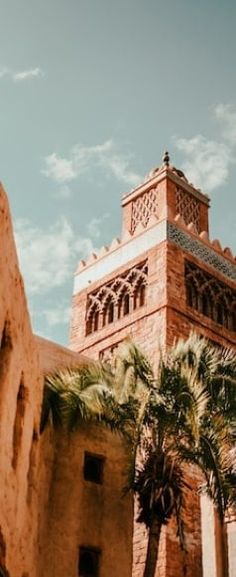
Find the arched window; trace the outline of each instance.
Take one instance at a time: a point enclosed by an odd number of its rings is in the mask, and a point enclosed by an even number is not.
[[[222,325],[224,324],[224,313],[223,304],[220,302],[218,302],[216,306],[216,322]]]
[[[228,328],[229,321],[229,317],[228,312],[227,305],[223,297],[216,303],[216,322],[219,324]]]
[[[97,310],[94,312],[93,321],[92,331],[95,332],[98,330],[99,320],[99,311]]]
[[[212,296],[208,289],[209,288],[205,288],[201,296],[201,310],[202,314],[208,317],[212,318],[213,312],[213,303]]]
[[[144,306],[145,302],[146,290],[146,286],[147,285],[143,284],[140,286],[139,297],[139,307]]]
[[[192,280],[189,279],[186,284],[186,290],[187,304],[191,307],[197,310],[198,310],[198,292],[197,288],[195,284]]]
[[[95,304],[93,309],[89,312],[88,318],[86,324],[86,335],[88,335],[92,333],[97,331],[99,327],[99,319],[100,313],[97,305]]]
[[[118,317],[119,319],[129,314],[131,311],[130,312],[131,299],[130,295],[126,287],[124,287],[123,292],[120,294],[118,304]]]
[[[134,309],[141,307],[145,304],[146,290],[146,286],[143,281],[137,286],[137,287],[134,293]]]
[[[146,292],[146,288],[148,277],[148,271],[147,260],[135,266],[116,277],[87,295],[86,336],[106,326],[113,323],[127,315],[133,312],[134,308],[139,308],[145,304]]]
[[[129,293],[127,293],[124,295],[123,302],[123,315],[125,316],[129,314],[130,310],[130,297]]]
[[[114,315],[115,309],[114,299],[112,295],[110,295],[107,300],[104,306],[103,313],[103,326],[113,323],[114,319]]]
[[[188,305],[214,321],[229,330],[236,332],[236,292],[228,286],[202,270],[194,264],[186,261],[185,266],[185,274],[186,300]]]
[[[109,304],[108,311],[108,323],[111,324],[114,320],[114,304],[112,300]]]

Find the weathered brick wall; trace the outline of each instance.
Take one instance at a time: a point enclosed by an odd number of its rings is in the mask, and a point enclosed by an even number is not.
[[[71,335],[70,344],[71,348],[76,351],[98,359],[100,352],[122,341],[127,335],[131,335],[143,349],[154,360],[159,347],[164,344],[166,331],[166,315],[165,311],[166,303],[166,285],[165,281],[166,253],[165,243],[162,244],[128,263],[130,269],[147,258],[148,264],[148,283],[145,304],[141,307],[113,323],[100,328],[98,331],[86,336],[85,326],[87,297],[91,291],[104,284],[109,282],[114,276],[114,273],[107,276],[102,279],[88,288],[74,295],[72,305]],[[116,270],[115,274],[118,278],[127,270],[127,265]]]

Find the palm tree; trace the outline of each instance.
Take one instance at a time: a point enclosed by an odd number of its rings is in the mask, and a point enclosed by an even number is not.
[[[105,380],[105,373],[102,366],[98,363],[90,362],[89,366],[86,364],[58,370],[53,373],[48,374],[45,379],[40,429],[42,434],[50,417],[55,428],[64,425],[71,431],[77,428],[79,423],[90,420],[99,420],[104,413],[104,407],[106,404],[106,398],[109,394],[109,390],[108,379]]]
[[[83,418],[99,421],[124,435],[128,439],[131,449],[130,471],[127,489],[132,490],[137,496],[139,507],[138,521],[145,524],[148,530],[148,546],[143,577],[154,577],[162,528],[172,517],[176,518],[181,547],[185,551],[183,513],[185,504],[185,494],[190,488],[186,480],[186,464],[195,465],[205,480],[202,486],[212,500],[219,514],[219,518],[222,525],[227,511],[236,504],[236,473],[234,465],[236,390],[236,355],[228,351],[216,351],[206,340],[190,334],[189,339],[179,341],[164,358],[160,355],[157,375],[154,375],[151,365],[138,348],[128,339],[122,345],[113,364],[93,363],[81,368],[64,371],[47,377],[42,424],[43,427],[51,410],[54,424],[63,423],[72,431]]]
[[[213,503],[221,525],[223,568],[224,575],[228,575],[227,558],[227,545],[224,521],[228,512],[235,508],[236,500],[236,476],[235,453],[236,427],[236,354],[232,350],[216,348],[209,345],[208,341],[193,334],[185,341],[181,339],[171,352],[171,369],[178,368],[182,376],[186,374],[193,380],[204,383],[207,395],[207,403],[201,419],[197,438],[188,456],[188,448],[184,449],[186,460],[195,461],[205,480],[201,488],[209,496]]]

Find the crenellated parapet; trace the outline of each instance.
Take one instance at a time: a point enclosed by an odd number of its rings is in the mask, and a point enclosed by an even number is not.
[[[180,213],[175,216],[171,213],[169,219],[160,221],[156,215],[151,216],[146,226],[140,222],[132,235],[127,229],[122,238],[114,238],[109,247],[103,245],[98,253],[93,252],[86,261],[81,259],[75,274],[75,292],[77,292],[103,276],[110,273],[114,270],[140,255],[157,244],[168,240],[177,244],[184,250],[191,253],[198,258],[232,280],[236,280],[236,257],[229,247],[222,247],[219,239],[210,239],[209,232],[204,230],[199,233],[194,222],[186,223]]]

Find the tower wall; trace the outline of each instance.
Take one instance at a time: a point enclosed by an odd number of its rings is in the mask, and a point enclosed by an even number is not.
[[[235,315],[236,299],[236,264],[230,250],[221,248],[219,241],[210,241],[208,234],[208,214],[209,200],[203,193],[189,184],[182,172],[170,167],[168,163],[152,172],[144,183],[125,197],[122,202],[123,212],[122,238],[114,240],[109,248],[103,247],[99,255],[92,255],[87,263],[82,261],[76,274],[71,323],[71,348],[76,351],[84,352],[93,358],[107,358],[114,353],[116,346],[129,334],[146,353],[156,366],[159,346],[164,349],[181,337],[186,338],[192,330],[208,338],[213,344],[236,347],[236,319]],[[196,491],[188,496],[185,519],[188,550],[188,577],[202,577],[202,541],[200,500]],[[173,520],[163,532],[157,570],[157,577],[180,577],[183,572],[183,558],[176,535],[176,527]],[[134,525],[133,577],[142,577],[147,544],[145,532],[142,526]],[[143,281],[145,297],[141,307],[135,306],[135,289],[141,263],[146,263],[146,276]],[[188,469],[188,480],[195,490],[200,480],[194,469]],[[121,286],[128,280],[125,291],[129,300],[129,312],[125,313]],[[220,574],[216,577],[226,577]],[[134,274],[132,282],[132,269]]]
[[[84,352],[88,355],[97,358],[106,358],[125,337],[131,335],[154,361],[160,345],[164,344],[166,331],[166,314],[167,296],[165,280],[166,270],[166,243],[162,242],[157,246],[143,253],[123,266],[118,268],[113,272],[73,296],[72,310],[71,337],[70,344],[72,349],[78,352]],[[145,302],[142,306],[138,306],[134,310],[134,294],[132,280],[132,271],[138,275],[140,265],[146,266],[145,279],[146,284],[148,277],[148,285],[145,284]],[[99,305],[101,304],[101,309],[99,314],[98,329],[86,335],[86,317],[91,289]],[[117,300],[116,286],[124,282],[125,289],[130,297],[130,311],[126,314],[122,313],[118,319],[119,297]],[[103,318],[106,307],[106,297],[109,293],[111,282],[114,286],[114,320],[103,325]],[[128,274],[131,278],[130,282],[126,281]],[[119,254],[116,259],[119,263]]]

